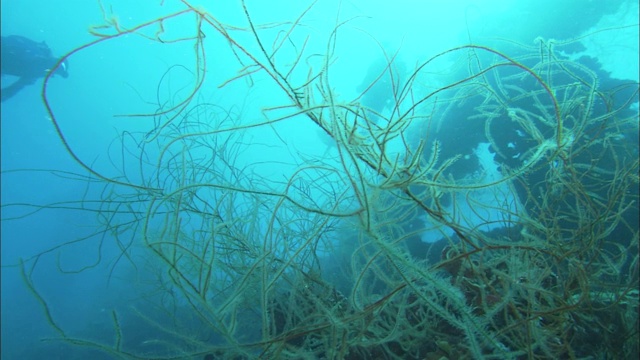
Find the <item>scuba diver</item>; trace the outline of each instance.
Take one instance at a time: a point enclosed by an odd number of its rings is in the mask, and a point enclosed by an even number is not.
[[[45,42],[37,42],[22,36],[13,35],[11,36],[2,36],[1,41],[1,72],[2,76],[7,75],[17,76],[19,79],[1,90],[1,101],[3,102],[18,93],[23,87],[35,83],[37,79],[44,78],[59,60],[52,55],[52,52]],[[55,75],[59,75],[64,78],[68,78],[68,64],[66,60],[56,69]]]

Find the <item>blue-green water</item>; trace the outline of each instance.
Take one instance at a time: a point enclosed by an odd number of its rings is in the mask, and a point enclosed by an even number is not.
[[[355,1],[319,1],[296,23],[310,2],[247,1],[246,7],[266,49],[279,49],[267,60],[251,33],[246,13],[238,1],[199,5],[210,15],[198,32],[194,13],[165,20],[162,34],[158,25],[75,50],[100,38],[95,33],[113,35],[114,27],[95,27],[116,21],[121,31],[188,8],[180,1],[95,2],[2,1],[2,36],[18,35],[47,44],[55,57],[68,56],[68,77],[49,78],[44,106],[42,77],[2,102],[2,359],[205,358],[217,346],[248,343],[245,356],[273,357],[264,343],[267,302],[241,286],[236,294],[228,289],[252,272],[281,279],[299,271],[307,278],[318,275],[325,286],[343,291],[354,310],[401,291],[391,285],[412,269],[377,269],[398,275],[373,280],[360,260],[386,248],[367,237],[390,239],[393,247],[405,240],[416,260],[437,263],[443,246],[424,251],[421,245],[460,241],[459,227],[471,234],[494,232],[496,241],[519,238],[526,215],[542,213],[574,231],[571,212],[586,208],[564,203],[555,208],[532,191],[556,195],[550,176],[588,153],[597,169],[580,178],[596,210],[619,198],[605,187],[630,192],[621,205],[601,213],[619,212],[624,220],[596,240],[637,252],[637,183],[612,177],[600,159],[618,172],[624,163],[637,170],[638,7],[634,2],[536,1],[509,2]],[[323,114],[323,121],[299,115],[283,82],[300,83],[299,98],[326,106],[328,90],[344,108],[358,103],[372,110],[366,121],[381,127],[407,109],[406,101],[436,92],[416,110],[419,114],[385,150],[390,163],[414,150],[426,165],[434,154],[432,141],[439,141],[440,166],[444,160],[460,155],[442,175],[461,187],[498,182],[491,192],[444,189],[439,208],[447,220],[407,210],[392,191],[354,146],[354,138],[373,139],[373,130],[366,126],[339,134],[350,115]],[[486,104],[484,115],[493,111],[490,102],[436,90],[498,61],[486,51],[459,50],[430,62],[418,79],[409,77],[415,67],[439,53],[468,44],[483,45],[512,57],[541,74],[541,81],[517,80],[517,73],[496,71],[475,79],[490,88],[508,84],[536,93],[529,98],[506,86],[497,97],[512,99],[504,105],[506,123],[478,121],[476,111]],[[194,248],[209,257],[208,238],[225,226],[237,231],[214,244],[222,254],[230,248],[256,246],[257,255],[229,255],[210,275],[213,295],[205,291],[203,304],[188,306],[185,283],[205,273],[192,264],[180,269],[186,276],[180,281],[166,261],[152,256],[152,242],[184,231]],[[554,141],[552,121],[509,109],[545,107],[540,83],[562,84],[597,78],[597,89],[614,94],[609,106],[597,95],[592,105],[595,118],[615,108],[615,116],[598,118],[598,125],[578,126],[580,120],[566,118],[565,138]],[[236,307],[237,324],[230,341],[195,311],[209,302],[214,309]],[[308,350],[317,357],[379,358],[382,349],[361,344],[358,351]],[[555,61],[577,63],[572,77],[549,72],[535,62],[553,61],[543,44],[554,44]],[[408,359],[446,354],[441,343],[405,353],[396,349],[387,351]],[[558,145],[587,144],[577,153],[556,153],[548,162],[535,150]],[[362,217],[363,198],[376,199],[367,186],[380,190],[381,205],[371,205],[369,229]],[[512,181],[505,172],[526,167],[533,162],[528,176]],[[568,85],[554,93],[560,103],[579,92]],[[206,78],[184,110],[180,108],[201,75]],[[179,201],[168,195],[188,184],[197,184],[197,190],[185,191]],[[290,283],[270,294],[277,297],[306,285]],[[249,66],[255,60],[282,70],[280,74]],[[627,284],[637,282],[637,263],[618,267],[631,270]],[[287,344],[309,346],[311,339],[299,334]],[[242,291],[243,305],[219,305]],[[228,37],[244,46],[233,47],[215,26],[228,26]],[[413,93],[400,102],[399,89],[410,82]],[[539,130],[523,127],[516,119],[528,116]],[[213,135],[213,130],[236,128],[237,136]],[[2,74],[3,89],[18,81],[16,76]],[[318,74],[309,90],[301,86],[309,74]],[[20,272],[27,273],[37,295],[26,284]],[[486,345],[486,354],[507,345]],[[330,37],[337,24],[348,19],[335,36]],[[62,335],[87,342],[59,341]],[[257,243],[233,243],[242,236]],[[604,185],[589,187],[601,175]],[[436,183],[433,170],[423,178]],[[199,49],[192,37],[203,34]],[[212,135],[189,137],[199,130]],[[274,271],[256,270],[268,263]],[[298,358],[281,351],[277,357]],[[406,188],[425,186],[417,181]]]

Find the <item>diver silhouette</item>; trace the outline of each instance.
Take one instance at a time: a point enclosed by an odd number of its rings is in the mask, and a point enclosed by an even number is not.
[[[33,84],[40,78],[44,78],[59,60],[52,55],[52,52],[45,42],[37,42],[22,36],[13,35],[11,36],[2,36],[1,41],[1,75],[8,75],[17,76],[18,80],[14,82],[10,85],[1,89],[1,101],[3,102],[18,93],[23,87]],[[65,78],[68,78],[68,64],[66,60],[56,70],[55,75],[59,75]]]

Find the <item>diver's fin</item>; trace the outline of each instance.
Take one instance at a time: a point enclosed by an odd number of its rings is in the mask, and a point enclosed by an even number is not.
[[[16,94],[24,87],[33,83],[33,81],[26,79],[21,78],[12,84],[4,88],[2,88],[0,92],[1,96],[1,102],[3,102],[14,96]]]

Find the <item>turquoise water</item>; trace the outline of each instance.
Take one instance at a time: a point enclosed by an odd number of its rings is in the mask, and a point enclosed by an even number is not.
[[[246,14],[238,1],[198,5],[228,28],[229,36],[245,46],[230,50],[229,41],[205,21],[199,53],[193,40],[176,41],[197,35],[194,13],[165,20],[162,42],[148,40],[159,34],[159,25],[80,48],[100,38],[97,34],[114,35],[114,28],[96,28],[116,18],[121,31],[188,8],[180,1],[95,2],[69,1],[62,5],[40,0],[2,2],[2,36],[19,35],[47,44],[56,58],[67,56],[69,77],[50,77],[43,97],[44,75],[2,103],[2,359],[206,358],[228,344],[255,344],[265,339],[265,302],[242,287],[242,304],[235,313],[238,324],[229,340],[197,314],[183,291],[166,263],[150,255],[151,243],[173,231],[187,233],[194,251],[209,254],[203,247],[214,230],[227,225],[255,242],[280,280],[305,267],[304,275],[314,274],[349,297],[353,308],[370,303],[390,290],[373,280],[361,294],[348,272],[361,265],[350,264],[373,254],[353,244],[367,238],[360,213],[365,185],[352,183],[358,175],[383,189],[389,184],[362,160],[345,160],[344,144],[356,138],[371,146],[372,128],[363,125],[350,131],[322,122],[294,115],[293,101],[273,79],[280,76],[296,84],[326,66],[324,54],[332,50],[330,71],[318,73],[318,85],[300,96],[321,104],[328,88],[339,104],[360,104],[374,110],[366,120],[384,127],[410,106],[395,98],[416,65],[449,49],[475,43],[498,49],[530,66],[528,54],[542,56],[539,38],[556,41],[558,58],[579,63],[598,78],[599,90],[623,89],[614,103],[622,117],[637,117],[638,50],[637,3],[618,1],[597,3],[575,1],[471,2],[383,1],[318,2],[288,35],[287,31],[307,7],[307,2],[247,2],[247,8],[268,49],[283,45],[268,61],[250,33]],[[412,213],[381,192],[378,210],[394,220],[379,216],[384,239],[407,238],[418,248],[424,243],[459,242],[457,225],[473,234],[503,231],[514,239],[521,230],[520,216],[535,207],[520,183],[499,172],[529,167],[553,175],[564,165],[560,159],[546,163],[535,149],[553,146],[553,126],[540,126],[542,142],[514,121],[486,126],[494,139],[484,137],[485,125],[473,122],[473,109],[481,105],[443,92],[438,101],[429,100],[415,111],[433,115],[428,126],[416,120],[402,128],[403,136],[388,140],[385,150],[391,162],[410,148],[427,164],[435,152],[431,141],[438,140],[441,161],[460,155],[441,177],[459,185],[500,183],[489,191],[441,190],[444,218]],[[443,87],[464,72],[484,67],[496,58],[479,51],[477,62],[460,51],[454,56],[436,58],[413,83],[415,97]],[[226,309],[224,296],[237,296],[227,289],[263,263],[260,259],[234,277],[220,267],[209,274],[218,298],[205,291],[203,303]],[[637,120],[621,123],[619,133],[606,138],[625,148],[618,159],[637,159]],[[626,219],[620,234],[637,246],[637,191],[621,215]],[[256,70],[242,48],[265,64],[292,71],[285,75]],[[180,207],[170,195],[187,184],[210,184],[182,194]],[[247,346],[243,356],[271,356],[264,344]],[[187,134],[241,127],[231,135],[191,137]],[[433,248],[410,255],[437,263],[440,254]],[[352,358],[375,358],[377,348],[350,352]],[[397,356],[424,356],[444,351],[435,347]],[[183,111],[181,101],[189,97],[200,75],[205,79]],[[18,81],[16,76],[2,74],[3,89]],[[230,234],[218,251],[239,246]],[[185,280],[203,275],[185,264]],[[505,71],[503,80],[484,79],[490,85],[514,80]],[[274,291],[280,295],[300,285],[291,283]],[[331,38],[338,19],[349,21]],[[383,53],[395,59],[389,73]],[[568,134],[562,146],[572,146],[574,139]],[[375,91],[359,94],[375,81]],[[307,254],[310,238],[319,243]],[[54,340],[65,336],[87,342]],[[597,135],[586,130],[583,141]],[[403,230],[387,230],[390,222]],[[173,217],[173,205],[182,212]]]

